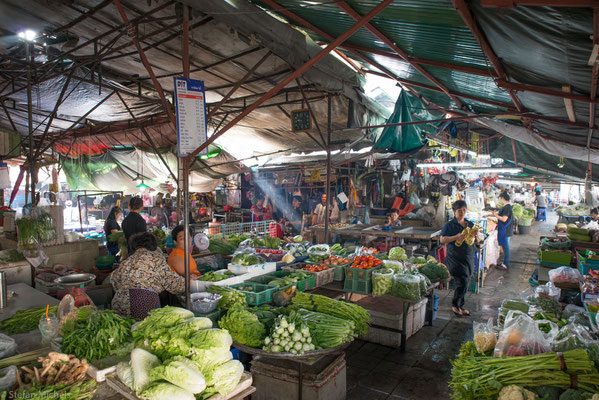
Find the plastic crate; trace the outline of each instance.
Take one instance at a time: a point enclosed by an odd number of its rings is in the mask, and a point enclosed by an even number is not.
[[[250,282],[238,284],[231,286],[231,287],[240,291],[245,294],[248,305],[253,306],[258,306],[270,302],[272,299],[272,294],[278,290],[278,286]],[[252,286],[252,291],[247,291],[239,289],[241,287],[247,287]]]
[[[344,271],[344,267],[342,266],[336,266],[332,269],[334,269],[334,276],[333,281],[343,281],[344,279],[345,272]]]
[[[577,262],[581,262],[585,264],[593,265],[599,267],[599,259],[591,259],[585,258],[583,254],[581,254],[581,251],[587,250],[589,249],[577,248],[576,250],[576,254]]]
[[[367,295],[372,293],[372,283],[370,279],[360,280],[362,279],[353,280],[355,279],[345,279],[343,289],[348,292],[362,294]]]
[[[316,272],[317,271],[308,271],[303,269],[304,266],[309,265],[313,265],[315,264],[300,263],[291,266],[287,266],[283,267],[283,270],[294,271],[302,270],[310,273],[315,275],[315,282],[314,287],[320,287],[328,284],[333,282],[334,278],[335,270],[335,266],[332,266],[325,270]],[[343,269],[341,273],[343,274]]]
[[[580,260],[579,260],[578,264],[579,270],[582,275],[587,275],[589,274],[589,270],[599,271],[599,264],[589,263],[584,262]]]
[[[248,281],[252,282],[266,284],[276,278],[284,277],[290,275],[293,271],[285,270],[274,272],[268,274],[252,278]],[[308,271],[304,271],[310,274],[307,278],[297,281],[295,285],[299,291],[305,291],[313,289],[315,286],[315,275]],[[287,285],[278,288],[278,290],[283,290],[289,287],[291,285]]]
[[[365,269],[351,268],[351,266],[347,266],[349,267],[344,267],[345,273],[345,280],[363,280],[370,279],[373,271],[380,267],[374,267],[369,269]]]
[[[572,259],[572,252],[563,252],[547,250],[539,250],[539,260],[542,262],[562,265],[565,266],[570,266]]]

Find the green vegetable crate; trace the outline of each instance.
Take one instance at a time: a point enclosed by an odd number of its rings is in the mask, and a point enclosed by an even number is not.
[[[252,282],[266,284],[274,279],[279,278],[285,277],[290,275],[294,272],[282,270],[284,271],[279,271],[270,273],[252,278],[246,283]],[[315,275],[308,271],[304,271],[309,273],[311,275],[307,278],[303,279],[296,282],[295,285],[299,291],[305,291],[313,289],[315,286]],[[276,290],[282,290],[287,289],[290,285],[285,285],[287,286],[280,287]]]
[[[315,275],[315,282],[314,287],[320,287],[328,284],[334,281],[335,266],[331,266],[326,270],[317,272],[311,271],[306,271],[302,269],[305,265],[315,265],[310,263],[298,263],[292,266],[287,266],[282,268],[283,270],[292,271],[302,270],[311,274]],[[341,273],[343,274],[343,269]]]
[[[587,275],[589,274],[589,270],[598,271],[599,271],[599,265],[594,263],[587,263],[581,260],[580,259],[578,263],[580,273],[583,275]]]
[[[546,250],[539,250],[539,261],[543,262],[568,266],[571,264],[572,256],[572,252],[565,252]]]
[[[372,272],[380,268],[381,267],[375,267],[366,270],[348,267],[344,267],[345,273],[344,290],[349,292],[361,294],[372,294],[372,283],[371,278],[372,276]]]
[[[344,271],[344,267],[342,266],[335,266],[331,267],[334,269],[334,276],[333,281],[343,281],[344,279],[345,272]]]
[[[258,306],[272,301],[272,294],[279,289],[277,286],[250,282],[246,282],[244,283],[236,284],[231,286],[231,287],[245,294],[248,305],[253,306]],[[243,288],[252,287],[252,291],[247,291],[242,289]]]

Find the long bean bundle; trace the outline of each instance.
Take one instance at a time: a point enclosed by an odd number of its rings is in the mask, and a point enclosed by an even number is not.
[[[343,319],[354,323],[356,334],[366,334],[368,330],[368,325],[370,321],[370,316],[365,309],[355,304],[336,300],[321,295],[309,294],[298,292],[292,300],[292,304],[297,308],[303,308],[312,311],[316,311]]]
[[[24,333],[38,328],[38,326],[41,316],[46,313],[46,307],[41,308],[32,308],[18,311],[12,316],[0,322],[0,330],[4,331],[10,334]],[[57,311],[57,306],[49,307],[49,312],[56,313]]]
[[[302,321],[308,325],[312,338],[313,343],[319,348],[329,348],[338,346],[353,340],[355,336],[353,322],[344,320],[333,316],[318,312],[313,311],[309,311],[305,309],[298,309],[296,313]]]
[[[452,398],[456,400],[469,400],[496,399],[499,392],[503,386],[514,385],[530,387],[550,386],[557,387],[567,387],[571,385],[571,376],[575,376],[579,389],[591,393],[599,393],[599,374],[585,350],[581,349],[567,351],[562,353],[566,371],[560,359],[556,353],[546,353],[537,355],[510,357],[481,357],[467,356],[452,360],[453,367],[451,372],[452,378],[449,384],[453,392]]]

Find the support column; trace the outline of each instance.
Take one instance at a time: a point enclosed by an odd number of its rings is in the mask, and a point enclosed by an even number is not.
[[[331,98],[331,94],[328,94],[328,102],[327,125],[327,143],[326,148],[327,154],[326,187],[325,191],[326,195],[325,218],[325,242],[329,244],[330,234],[329,228],[330,222],[330,207],[329,205],[331,201],[330,194],[331,170],[331,151],[330,147],[332,126],[332,122],[331,113],[332,109]]]

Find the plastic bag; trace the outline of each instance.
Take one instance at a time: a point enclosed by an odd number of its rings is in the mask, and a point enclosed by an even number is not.
[[[535,324],[536,324],[538,329],[542,332],[546,340],[550,343],[552,343],[559,333],[559,328],[557,324],[551,321],[545,320],[534,320]]]
[[[473,322],[474,339],[473,340],[475,345],[478,352],[482,354],[486,353],[494,349],[497,342],[497,337],[494,330],[492,319],[488,319],[487,323],[477,322]]]
[[[408,300],[418,301],[421,297],[420,290],[420,280],[417,276],[405,274],[395,274],[393,277],[392,295]]]
[[[402,273],[407,271],[405,267],[403,262],[394,260],[383,260],[383,265],[388,268],[392,269],[395,273]]]
[[[4,334],[0,334],[0,360],[11,356],[15,353],[17,349],[17,345],[14,339]]]
[[[561,328],[558,334],[555,338],[552,344],[552,350],[557,352],[561,350],[561,352],[580,348],[585,349],[590,347],[599,345],[599,341],[595,340],[587,327],[575,323],[571,323]]]
[[[0,369],[0,391],[8,390],[15,386],[17,382],[17,375],[18,371],[15,365]]]
[[[580,273],[577,269],[567,266],[563,266],[549,271],[548,274],[550,281],[554,283],[577,283],[583,279]]]
[[[568,319],[573,316],[577,314],[583,314],[583,315],[586,319],[586,310],[582,307],[577,306],[573,304],[568,304],[568,306],[567,304],[562,312],[562,317],[566,319]]]
[[[308,248],[307,253],[311,261],[320,262],[326,260],[330,255],[330,249],[329,245],[325,244],[318,244],[320,245],[315,245]]]
[[[548,282],[547,284],[543,285],[541,285],[535,288],[535,294],[538,296],[553,298],[558,302],[561,295],[561,289],[556,287],[552,282]]]
[[[390,293],[393,286],[393,280],[394,270],[389,268],[388,269],[378,270],[373,271],[372,276],[372,295],[382,295]]]
[[[420,295],[423,296],[427,294],[427,290],[428,286],[430,286],[431,283],[429,279],[425,276],[419,273],[415,273],[414,276],[416,276],[419,280]]]
[[[506,314],[505,315],[505,319],[504,326],[507,327],[517,318],[521,316],[526,316],[530,318],[528,314],[521,312],[523,311],[515,310],[508,310]]]
[[[502,302],[501,307],[508,310],[518,310],[524,312],[522,313],[527,313],[529,309],[529,305],[525,303],[517,300],[511,299],[504,299]]]
[[[368,248],[364,246],[360,246],[356,248],[354,254],[356,256],[369,255],[373,255],[375,250],[376,249],[370,248]]]
[[[524,356],[544,353],[551,350],[550,343],[545,339],[544,335],[537,327],[534,321],[527,315],[520,315],[509,322],[501,332],[494,350],[494,357],[515,356]]]

